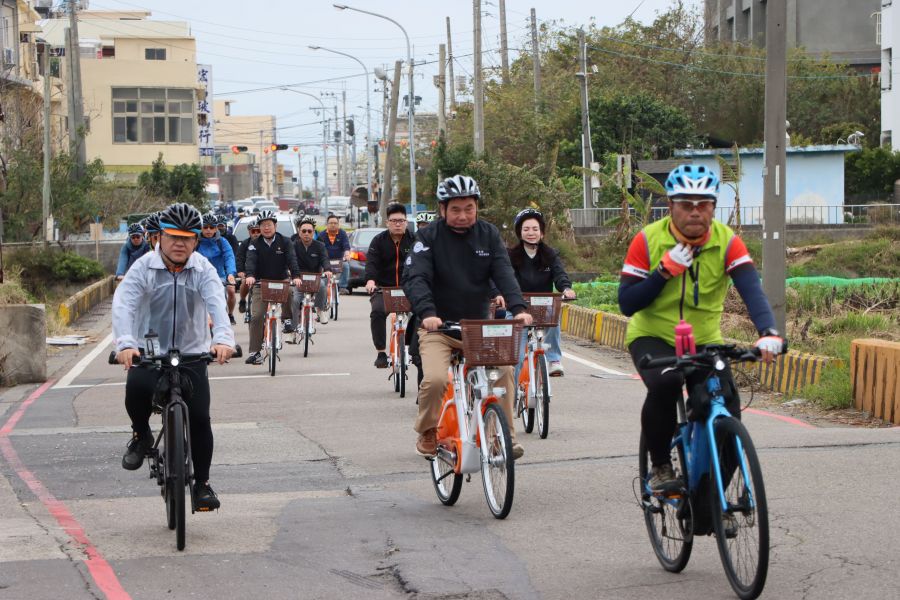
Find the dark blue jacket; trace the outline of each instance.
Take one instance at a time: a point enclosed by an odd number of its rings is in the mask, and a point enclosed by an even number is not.
[[[128,238],[123,245],[120,251],[119,259],[116,271],[116,276],[124,276],[128,270],[136,260],[151,250],[149,244],[144,240],[140,245],[136,246]]]
[[[211,238],[201,237],[197,251],[206,258],[216,269],[220,279],[224,279],[229,275],[237,275],[234,253],[229,243],[218,234]]]
[[[323,230],[318,233],[317,239],[325,245],[330,260],[334,260],[343,259],[344,253],[351,250],[349,239],[346,233],[343,229],[339,229],[333,245],[331,242],[327,230]]]

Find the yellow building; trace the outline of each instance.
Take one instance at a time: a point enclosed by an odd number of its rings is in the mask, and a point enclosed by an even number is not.
[[[269,198],[278,195],[277,176],[276,155],[270,149],[271,144],[277,141],[276,117],[272,115],[245,115],[233,114],[235,101],[229,100],[216,100],[214,104],[216,147],[222,149],[223,158],[229,153],[232,146],[245,146],[255,165],[256,174],[254,194],[259,193]],[[223,160],[219,164],[226,164]]]
[[[199,92],[196,44],[187,23],[171,21],[151,21],[149,11],[81,11],[78,19],[82,89],[86,131],[85,143],[87,159],[101,158],[108,171],[119,174],[122,179],[133,179],[148,168],[160,153],[168,165],[199,162],[197,105]],[[44,21],[42,35],[52,47],[63,48],[68,19],[57,18]]]

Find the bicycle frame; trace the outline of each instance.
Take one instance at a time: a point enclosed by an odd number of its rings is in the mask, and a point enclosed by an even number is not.
[[[168,428],[169,414],[177,409],[182,412],[184,425],[186,462],[185,469],[185,480],[189,486],[191,497],[191,511],[194,512],[193,485],[193,465],[191,449],[191,438],[188,412],[188,408],[183,399],[178,367],[169,369],[166,375],[169,379],[169,394],[165,404],[154,403],[154,412],[161,414],[162,426],[150,451],[151,460],[149,462],[151,477],[156,479],[158,485],[164,486],[169,472],[165,449],[165,438]],[[161,441],[163,445],[162,453],[159,448]]]
[[[267,353],[274,347],[278,350],[282,348],[279,324],[281,313],[281,304],[269,302],[267,304],[265,317],[264,330],[263,348]]]
[[[405,335],[406,329],[409,319],[409,313],[391,313],[391,326],[392,330],[390,344],[390,356],[393,366],[397,366],[397,356],[399,355],[398,344],[405,344]],[[409,356],[407,351],[406,356]]]
[[[517,412],[535,406],[537,399],[537,391],[531,383],[535,378],[534,370],[537,358],[544,355],[548,345],[543,342],[544,336],[544,328],[529,326],[525,354],[522,363],[517,384],[524,392],[521,399],[523,401],[522,406],[517,407]],[[548,394],[552,399],[552,391],[549,378],[546,382]]]

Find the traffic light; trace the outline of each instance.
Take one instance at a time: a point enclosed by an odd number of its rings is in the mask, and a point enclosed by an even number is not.
[[[248,146],[232,145],[231,148],[232,153],[237,154],[248,151]]]
[[[346,120],[346,133],[348,137],[355,137],[355,126],[353,118]]]
[[[272,143],[269,149],[273,152],[281,150],[287,150],[289,145],[285,144],[278,144]]]
[[[293,151],[299,153],[300,149],[299,146],[293,146]]]

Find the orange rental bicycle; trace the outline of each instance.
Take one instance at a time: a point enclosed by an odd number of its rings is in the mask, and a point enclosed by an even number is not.
[[[548,371],[548,362],[545,355],[544,328],[558,326],[561,309],[562,294],[558,293],[523,293],[528,306],[527,311],[533,317],[533,324],[527,327],[527,339],[524,358],[521,363],[516,394],[515,413],[521,416],[525,432],[532,433],[536,420],[540,438],[545,440],[549,431],[549,416],[551,393]]]
[[[390,313],[390,323],[391,329],[389,347],[389,356],[391,368],[391,378],[394,384],[394,391],[399,393],[401,398],[405,398],[408,362],[409,364],[408,349],[406,345],[406,330],[411,313],[411,305],[402,288],[392,287],[380,288],[382,294],[385,311]]]
[[[262,280],[254,287],[258,286],[261,294],[262,303],[266,303],[266,310],[264,318],[264,332],[262,350],[267,356],[269,372],[271,376],[275,376],[277,360],[280,360],[278,353],[282,347],[282,335],[280,325],[280,321],[283,303],[289,299],[291,291],[291,281],[282,281]]]

